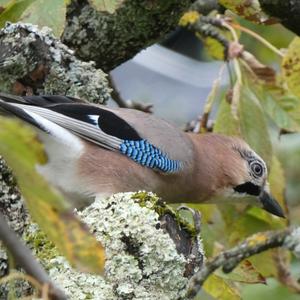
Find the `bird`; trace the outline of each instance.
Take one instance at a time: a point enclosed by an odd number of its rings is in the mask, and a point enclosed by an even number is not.
[[[17,117],[33,126],[44,144],[48,160],[46,164],[37,166],[38,171],[77,206],[97,196],[106,197],[119,192],[130,192],[142,190],[155,193],[168,203],[212,203],[217,199],[229,198],[242,200],[251,197],[251,204],[260,206],[268,212],[279,217],[284,217],[283,209],[270,193],[268,182],[268,173],[266,163],[243,139],[215,133],[198,134],[185,132],[170,123],[151,114],[132,109],[122,108],[110,108],[104,105],[92,104],[72,97],[56,95],[17,96],[0,92],[0,109],[7,114]]]

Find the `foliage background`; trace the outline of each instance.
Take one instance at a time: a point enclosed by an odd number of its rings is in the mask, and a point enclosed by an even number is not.
[[[252,74],[239,57],[234,57],[230,67],[232,81],[225,91],[218,93],[213,89],[208,100],[213,100],[217,113],[213,131],[243,137],[265,160],[270,168],[270,183],[272,192],[286,210],[288,220],[280,220],[257,208],[243,205],[216,206],[212,205],[193,205],[202,212],[203,220],[202,232],[207,255],[215,255],[223,249],[229,248],[253,233],[265,230],[283,228],[288,224],[300,225],[299,185],[300,141],[298,132],[300,128],[299,61],[300,45],[297,36],[278,24],[270,26],[257,25],[231,13],[234,23],[249,29],[263,37],[277,48],[290,48],[279,56],[254,38],[236,29],[240,43],[266,67],[261,75],[252,68]],[[235,299],[262,299],[266,297],[293,300],[299,297],[285,287],[279,273],[279,261],[284,261],[285,267],[290,268],[295,278],[300,277],[299,263],[285,251],[273,250],[253,257],[227,276],[218,270],[205,284],[203,294],[198,298]],[[71,1],[57,0],[53,1],[33,0],[0,0],[0,27],[7,21],[20,21],[49,26],[58,38],[63,33],[67,6]],[[209,40],[208,35],[196,31],[196,35],[200,37],[207,47],[205,56],[209,61],[213,57],[220,59],[225,49],[215,40]],[[97,10],[112,14],[121,6],[123,1],[105,1],[89,0]],[[190,13],[181,19],[181,26],[186,27],[193,24],[199,19]],[[223,29],[214,28],[230,42],[233,38]],[[220,1],[224,5],[234,10],[237,1]],[[266,65],[274,69],[274,78],[266,80],[269,70]],[[292,70],[287,69],[292,58]],[[172,106],[171,98],[169,103],[163,104]],[[199,113],[204,109],[199,106]],[[231,96],[227,97],[230,89]],[[259,16],[255,21],[259,21]]]

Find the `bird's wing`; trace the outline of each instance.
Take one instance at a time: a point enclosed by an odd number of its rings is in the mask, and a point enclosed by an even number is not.
[[[48,130],[47,123],[39,121],[41,117],[68,130],[78,136],[109,150],[117,151],[127,156],[142,165],[164,173],[174,173],[180,170],[182,166],[182,161],[177,155],[173,155],[170,146],[165,147],[163,142],[156,135],[163,135],[164,128],[168,123],[159,120],[142,113],[128,110],[124,110],[116,111],[99,106],[85,104],[75,103],[69,97],[47,96],[31,96],[29,100],[24,97],[17,99],[15,97],[11,98],[7,95],[4,97],[0,95],[0,107],[14,114],[35,126],[51,134],[51,130]],[[148,126],[153,127],[152,134]],[[159,126],[153,122],[159,123],[162,122]],[[176,139],[173,146],[176,147]],[[167,139],[166,144],[170,144]],[[60,101],[62,97],[64,101]]]

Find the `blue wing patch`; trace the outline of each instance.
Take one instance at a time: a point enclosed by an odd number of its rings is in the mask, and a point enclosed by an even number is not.
[[[138,163],[144,166],[154,169],[167,173],[173,173],[179,171],[181,168],[181,162],[177,160],[172,160],[164,153],[156,147],[151,144],[146,140],[124,140],[120,145],[120,151],[124,154],[132,159]]]

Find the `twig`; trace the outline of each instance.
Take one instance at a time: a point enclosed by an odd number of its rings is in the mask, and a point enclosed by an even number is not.
[[[300,235],[300,229],[294,229],[290,227],[286,229],[278,231],[272,231],[256,234],[248,238],[236,247],[221,253],[217,256],[206,261],[206,263],[202,266],[200,271],[191,278],[189,283],[188,296],[190,298],[194,297],[198,292],[205,281],[214,271],[220,267],[222,267],[224,272],[227,273],[231,272],[241,261],[251,256],[273,248],[283,246],[292,251],[296,249],[296,243],[300,244],[300,237],[298,236],[292,240],[293,233],[294,231],[296,236],[296,230],[298,230],[297,235]]]
[[[297,280],[293,278],[286,260],[281,254],[280,250],[278,248],[278,253],[277,251],[275,258],[274,256],[274,260],[277,266],[278,274],[278,280],[287,287],[294,292],[300,294],[300,284]]]
[[[208,130],[208,122],[210,113],[212,109],[212,107],[216,98],[216,95],[220,85],[224,69],[225,69],[225,62],[221,67],[219,71],[217,79],[213,82],[212,88],[207,98],[205,103],[204,108],[203,114],[201,118],[199,131],[202,132],[207,132]]]
[[[119,107],[124,108],[136,109],[147,113],[152,113],[153,104],[144,104],[133,101],[127,101],[123,99],[117,87],[116,86],[115,82],[111,75],[109,74],[107,78],[110,86],[112,89],[111,95],[112,99],[116,102]]]
[[[232,23],[231,26],[236,29],[240,30],[250,35],[259,41],[272,51],[282,58],[284,57],[284,54],[278,49],[266,40],[261,36],[249,29],[242,26],[238,24]]]
[[[18,265],[24,269],[27,273],[38,281],[41,285],[48,284],[51,286],[49,292],[52,299],[59,300],[63,300],[67,299],[66,295],[60,290],[54,286],[45,270],[42,267],[33,256],[28,248],[19,240],[17,236],[9,227],[5,221],[4,217],[2,213],[0,213],[0,238],[9,251],[13,256]]]

